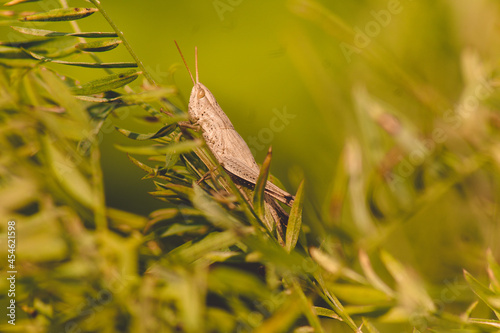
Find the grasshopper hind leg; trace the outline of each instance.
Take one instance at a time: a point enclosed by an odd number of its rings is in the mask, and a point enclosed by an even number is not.
[[[259,174],[258,168],[254,169],[249,167],[245,164],[238,161],[234,159],[223,159],[225,160],[221,163],[224,169],[231,175],[236,178],[245,183],[250,187],[253,188],[257,181]],[[265,192],[266,194],[287,205],[290,206],[292,205],[295,198],[294,196],[283,190],[274,184],[268,181],[266,185]]]

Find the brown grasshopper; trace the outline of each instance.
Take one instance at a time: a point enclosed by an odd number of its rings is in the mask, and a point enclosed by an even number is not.
[[[260,169],[253,156],[247,144],[235,129],[227,116],[221,108],[208,88],[199,82],[197,48],[195,49],[196,82],[179,47],[176,43],[178,49],[194,85],[191,92],[189,102],[189,116],[192,123],[200,128],[207,145],[226,172],[230,175],[237,185],[253,188],[257,181]],[[282,208],[274,199],[291,206],[294,200],[294,196],[268,181],[265,188],[265,198],[266,208],[272,215],[279,233],[283,236],[282,226],[286,225],[288,216]]]

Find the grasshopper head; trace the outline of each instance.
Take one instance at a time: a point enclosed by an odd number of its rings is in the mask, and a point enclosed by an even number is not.
[[[220,108],[213,95],[203,84],[199,82],[197,49],[195,46],[195,55],[196,81],[195,81],[191,72],[177,42],[175,42],[184,63],[188,71],[193,83],[193,87],[191,92],[189,104],[189,116],[192,122],[199,123],[203,128],[203,123],[206,123],[217,114]]]
[[[189,116],[193,122],[198,122],[210,116],[218,105],[213,95],[208,88],[206,88],[203,84],[198,82],[199,83],[195,83],[192,89],[189,102]]]

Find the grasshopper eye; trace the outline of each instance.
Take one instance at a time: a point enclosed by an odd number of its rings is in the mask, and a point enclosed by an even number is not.
[[[205,95],[205,91],[202,89],[198,92],[197,97],[199,99],[200,99],[204,97]]]

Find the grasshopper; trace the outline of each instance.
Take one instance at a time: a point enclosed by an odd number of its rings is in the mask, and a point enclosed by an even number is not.
[[[258,178],[260,169],[253,156],[247,144],[234,128],[230,120],[221,108],[213,95],[207,87],[199,82],[197,48],[195,48],[195,58],[196,82],[179,47],[176,42],[177,47],[192,80],[193,86],[190,96],[188,108],[189,117],[192,124],[200,128],[207,145],[221,166],[231,177],[237,185],[254,188]],[[266,209],[272,215],[279,233],[283,236],[282,226],[286,225],[288,216],[275,199],[289,206],[293,205],[294,196],[283,190],[268,180],[265,187],[265,201]]]

